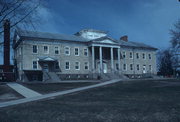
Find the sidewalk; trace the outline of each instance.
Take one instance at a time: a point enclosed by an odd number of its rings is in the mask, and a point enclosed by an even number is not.
[[[71,89],[69,90],[62,91],[54,93],[50,93],[45,95],[43,95],[32,97],[25,98],[11,101],[5,102],[0,103],[0,108],[10,106],[19,104],[24,103],[30,102],[43,99],[49,98],[51,97],[55,97],[60,95],[64,95],[76,92],[83,91],[88,89],[95,88],[102,86],[104,86],[110,84],[111,84],[122,81],[121,79],[113,79],[115,80],[106,81],[108,82],[99,83],[94,85],[86,86],[78,88]]]
[[[27,98],[35,97],[40,96],[41,96],[41,94],[32,90],[17,83],[7,83],[7,85],[16,91],[23,96]]]

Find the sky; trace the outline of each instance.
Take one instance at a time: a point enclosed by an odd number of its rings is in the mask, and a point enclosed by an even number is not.
[[[66,34],[73,34],[83,29],[94,29],[99,30],[108,31],[108,36],[118,40],[121,36],[128,35],[129,41],[141,42],[155,47],[159,49],[164,49],[170,46],[170,41],[171,37],[169,29],[173,29],[174,25],[180,17],[180,2],[177,0],[48,0],[44,6],[40,7],[38,11],[40,16],[40,23],[36,27],[36,31],[37,31]],[[2,62],[0,59],[0,63]]]
[[[174,25],[180,17],[180,2],[177,0],[50,0],[47,4],[47,6],[41,9],[40,12],[44,21],[42,26],[41,26],[36,30],[56,33],[73,34],[82,29],[95,29],[99,30],[108,31],[108,35],[114,39],[118,39],[124,35],[128,35],[129,41],[142,42],[161,49],[166,48],[170,46],[169,42],[171,38],[170,31],[168,30],[173,29]]]

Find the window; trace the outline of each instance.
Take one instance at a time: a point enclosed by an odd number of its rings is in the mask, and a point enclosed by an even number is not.
[[[130,70],[133,70],[133,64],[130,64]]]
[[[133,59],[133,54],[134,53],[130,52],[130,59]]]
[[[136,58],[139,59],[139,53],[136,53]]]
[[[125,64],[123,64],[123,70],[127,70],[127,65]]]
[[[55,62],[55,69],[58,70],[60,68],[59,63],[60,62]]]
[[[65,55],[70,55],[70,48],[66,46],[64,49],[65,50],[64,54],[65,52]]]
[[[65,69],[68,70],[70,69],[70,62],[65,62]]]
[[[55,51],[54,49],[55,52],[54,52],[57,56],[59,53],[59,47],[55,46],[57,47],[54,47]]]
[[[79,56],[79,48],[75,48],[74,52],[75,50],[75,56]]]
[[[152,67],[153,66],[149,65],[149,71],[152,71]]]
[[[139,72],[140,68],[140,65],[138,63],[137,65],[137,69]]]
[[[122,54],[124,60],[126,57],[126,52],[123,52],[123,56]]]
[[[37,45],[33,45],[33,53],[37,53],[37,52],[38,48],[37,50]]]
[[[75,62],[75,70],[80,70],[80,62]]]
[[[44,46],[43,49],[44,49],[44,53],[47,54],[49,53],[49,50],[48,46]]]
[[[84,50],[84,55],[87,56],[88,56],[88,49],[86,47]]]
[[[33,61],[33,69],[37,69],[37,61]]]
[[[144,60],[145,58],[145,54],[143,52],[142,56]]]
[[[149,59],[151,59],[151,54],[148,54]]]
[[[89,64],[90,63],[86,62],[84,64],[85,68],[84,66],[85,70],[87,70],[89,69]]]

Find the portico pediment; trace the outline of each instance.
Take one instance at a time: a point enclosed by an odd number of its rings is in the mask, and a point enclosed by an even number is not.
[[[99,43],[103,43],[112,44],[117,44],[113,41],[108,39],[103,40],[99,41]]]
[[[117,44],[118,44],[114,39],[107,37],[101,37],[103,38],[99,38],[91,41],[92,43],[96,43],[107,44],[114,44],[112,45]]]

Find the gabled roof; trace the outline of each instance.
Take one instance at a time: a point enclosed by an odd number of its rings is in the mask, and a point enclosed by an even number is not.
[[[44,32],[30,31],[23,30],[19,29],[17,29],[16,32],[16,34],[20,37],[29,39],[28,38],[42,39],[46,39],[59,40],[70,41],[81,42],[102,43],[110,44],[110,41],[108,42],[107,40],[111,40],[114,43],[111,43],[111,44],[115,43],[114,44],[127,47],[142,48],[150,49],[155,50],[156,50],[158,49],[151,46],[147,45],[143,43],[133,42],[128,41],[128,42],[120,40],[116,40],[111,38],[107,36],[106,36],[99,38],[91,40],[86,38],[84,38],[80,36],[74,35],[58,34]],[[106,40],[106,41],[103,42],[103,40]],[[95,30],[93,31],[97,31],[99,30]],[[86,30],[87,29],[83,30],[86,31]],[[102,33],[104,33],[103,30]]]
[[[107,36],[104,36],[105,37],[97,38],[97,39],[90,40],[89,42],[92,42],[93,43],[93,42],[97,42],[98,43],[99,42],[99,43],[114,43],[114,44],[118,44],[118,42],[115,40]],[[109,40],[107,41],[107,40]],[[108,42],[108,41],[110,41]]]
[[[132,47],[139,48],[146,48],[156,50],[158,49],[151,46],[147,45],[143,43],[135,42],[129,41],[127,42],[122,40],[118,40],[118,43],[122,46]]]
[[[18,35],[21,37],[30,38],[35,38],[39,39],[38,38],[42,39],[46,39],[61,40],[75,41],[82,42],[86,42],[90,40],[79,36],[74,35],[58,34],[44,32],[30,31],[23,30],[17,29],[19,30],[16,30]]]

